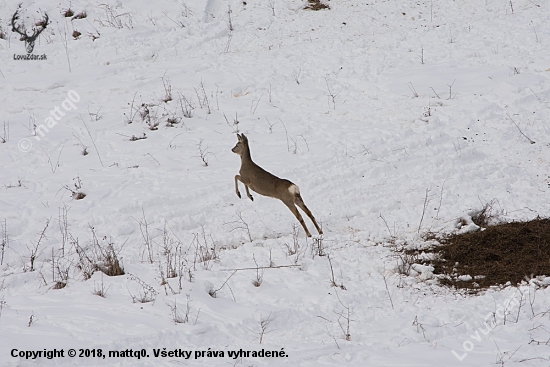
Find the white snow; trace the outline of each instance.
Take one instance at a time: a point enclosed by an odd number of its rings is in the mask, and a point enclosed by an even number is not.
[[[0,23],[7,37],[0,42],[0,244],[7,239],[0,268],[0,366],[132,366],[137,365],[240,366],[547,366],[550,362],[549,278],[529,279],[519,287],[496,287],[474,296],[439,286],[431,267],[414,263],[408,275],[400,274],[395,250],[406,243],[418,246],[425,231],[453,231],[458,220],[492,200],[504,220],[522,220],[549,215],[550,165],[550,50],[549,3],[539,0],[383,1],[331,0],[329,10],[306,11],[301,0],[181,0],[23,1],[21,18],[29,30],[45,11],[51,22],[36,42],[33,54],[47,56],[47,60],[13,60],[27,52],[9,24],[19,2],[4,2],[0,7]],[[254,161],[265,169],[300,186],[301,196],[323,228],[324,236],[308,239],[292,214],[279,201],[254,194],[254,201],[235,196],[234,179],[241,161],[232,151],[238,130],[248,136]],[[94,241],[105,250],[112,243],[127,274],[111,278],[98,271],[85,281],[77,248],[99,251]],[[145,350],[150,357],[67,357],[69,348],[108,351]],[[28,359],[10,356],[14,351],[64,350],[64,357]],[[284,351],[286,357],[229,357],[228,352],[240,351]],[[192,350],[191,357],[154,357],[154,350]],[[162,247],[169,247],[179,277],[165,279],[168,257]],[[71,20],[60,13],[70,7],[77,13],[85,10],[88,18]],[[54,290],[61,269],[68,271],[67,287]],[[144,103],[149,109],[153,131],[137,112]],[[192,118],[184,118],[183,96],[192,104]],[[166,103],[163,83],[170,86],[173,100]],[[83,200],[74,200],[70,190],[87,194]],[[208,351],[224,351],[224,357],[208,357]],[[78,40],[70,37],[74,29],[82,34]],[[166,127],[169,116],[180,122]],[[309,230],[315,235],[313,224],[305,217]],[[103,288],[106,298],[93,294]]]

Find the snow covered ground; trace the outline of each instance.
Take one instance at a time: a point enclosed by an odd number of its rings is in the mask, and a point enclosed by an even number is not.
[[[1,25],[7,39],[0,39],[0,144],[0,245],[4,242],[0,272],[0,365],[5,366],[148,366],[171,365],[202,366],[550,366],[550,289],[530,284],[491,290],[472,296],[439,286],[428,268],[417,264],[407,276],[400,271],[401,260],[394,250],[404,244],[422,245],[421,235],[428,231],[452,232],[458,218],[492,200],[502,219],[519,220],[550,215],[548,206],[550,187],[550,3],[540,0],[329,1],[330,10],[306,11],[302,0],[157,0],[46,1],[23,1],[20,20],[29,27],[46,11],[51,22],[36,42],[33,53],[47,56],[47,60],[14,60],[26,50],[9,24],[18,4],[4,1],[0,6]],[[231,152],[238,131],[248,135],[253,159],[268,171],[299,184],[304,200],[323,227],[324,236],[307,239],[292,214],[277,200],[255,195],[255,202],[235,196],[233,178],[240,168],[240,158]],[[86,280],[82,257],[98,255],[99,249],[116,251],[126,275],[109,277],[98,271]],[[47,351],[63,349],[64,357],[25,359],[25,351]],[[87,18],[71,20],[60,13],[70,7],[76,14],[86,10]],[[256,357],[260,350],[279,352],[279,357]],[[180,350],[180,356],[154,356],[164,350]],[[148,355],[138,360],[133,351],[142,350]],[[86,194],[77,201],[71,191]],[[171,88],[172,101],[163,102]],[[177,276],[169,279],[170,264]],[[72,347],[78,356],[67,356]]]

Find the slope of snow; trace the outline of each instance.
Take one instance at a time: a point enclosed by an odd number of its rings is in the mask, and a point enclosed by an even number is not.
[[[372,366],[487,366],[495,363],[510,366],[547,366],[550,291],[532,282],[470,296],[438,286],[429,268],[416,264],[408,276],[399,273],[400,257],[393,251],[405,243],[422,246],[421,234],[427,231],[453,231],[457,219],[493,200],[502,219],[520,220],[549,215],[550,165],[549,119],[550,83],[550,5],[542,1],[329,1],[330,11],[303,11],[306,2],[283,0],[239,1],[226,0],[144,1],[138,0],[50,2],[25,0],[21,19],[29,25],[45,11],[52,21],[36,42],[34,54],[47,54],[47,60],[27,61],[13,60],[26,50],[8,24],[18,4],[0,6],[1,25],[9,38],[0,41],[0,136],[8,140],[0,146],[0,236],[8,238],[0,271],[0,361],[7,366],[199,365]],[[253,201],[235,196],[233,176],[239,171],[239,157],[231,152],[237,131],[248,135],[254,160],[268,171],[297,183],[304,199],[323,228],[323,238],[307,239],[291,213],[279,202],[256,194]],[[95,242],[104,249],[112,243],[127,274],[112,278],[97,272],[85,281],[76,249],[98,250]],[[150,357],[67,357],[68,349],[145,350]],[[63,349],[66,356],[55,359],[11,357],[12,350],[33,351]],[[166,247],[170,248],[182,276],[166,279]],[[230,351],[284,351],[285,357],[228,356]],[[154,350],[191,350],[191,357],[154,357]],[[69,21],[60,12],[70,6],[76,13],[85,10],[88,18]],[[148,103],[152,123],[159,127],[152,131],[137,111]],[[54,290],[59,268],[68,271],[67,287]],[[193,117],[185,118],[180,103],[184,97],[193,107]],[[35,126],[47,125],[53,109],[55,124],[37,135]],[[72,199],[70,189],[87,194],[83,200]],[[165,86],[171,86],[172,100],[164,103]],[[208,357],[209,349],[224,353],[224,357]],[[166,127],[169,116],[179,120],[175,127]],[[104,286],[106,298],[92,294]],[[70,37],[74,29],[82,34],[78,40]],[[147,297],[155,302],[132,302]]]

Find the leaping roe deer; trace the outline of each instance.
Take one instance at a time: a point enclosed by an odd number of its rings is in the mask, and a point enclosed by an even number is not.
[[[310,210],[306,206],[300,194],[298,186],[288,180],[279,178],[263,169],[252,161],[247,137],[243,134],[237,134],[238,141],[232,151],[240,156],[241,162],[240,174],[235,176],[235,188],[237,196],[241,198],[238,186],[238,181],[241,181],[245,186],[246,193],[249,199],[253,201],[253,197],[250,193],[249,188],[261,195],[279,199],[287,206],[296,217],[305,231],[307,236],[311,238],[311,234],[308,230],[301,215],[296,206],[300,207],[312,221],[321,236],[323,233]]]

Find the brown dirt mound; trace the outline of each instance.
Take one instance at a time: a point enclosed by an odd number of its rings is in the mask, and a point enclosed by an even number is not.
[[[527,222],[513,222],[490,226],[482,231],[450,235],[438,240],[441,244],[430,251],[439,254],[439,259],[431,263],[435,269],[434,273],[447,275],[440,283],[461,288],[479,289],[495,285],[503,285],[510,281],[515,286],[527,277],[543,275],[550,276],[550,218],[537,218]],[[471,275],[472,281],[457,280],[460,275]]]
[[[308,0],[308,5],[303,8],[305,9],[314,10],[316,11],[324,9],[329,9],[331,8],[327,5],[323,3],[322,4],[320,0]]]

